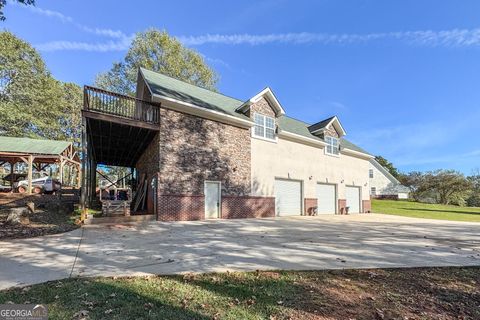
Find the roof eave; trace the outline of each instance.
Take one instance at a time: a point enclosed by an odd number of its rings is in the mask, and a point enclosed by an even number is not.
[[[237,117],[230,115],[225,114],[217,111],[211,110],[186,102],[154,93],[152,96],[153,101],[157,100],[155,101],[162,103],[162,107],[185,113],[197,116],[216,121],[234,125],[240,127],[249,128],[253,126],[255,122],[244,119],[241,119]]]
[[[243,103],[243,104],[236,109],[237,112],[245,113],[250,107],[253,104],[257,102],[263,97],[265,97],[270,104],[275,110],[276,115],[277,117],[283,115],[285,115],[285,112],[272,90],[268,87],[266,87],[266,88],[256,95]]]

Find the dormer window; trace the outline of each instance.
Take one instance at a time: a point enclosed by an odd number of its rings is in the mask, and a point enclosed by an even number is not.
[[[255,125],[253,131],[253,136],[256,137],[260,138],[274,141],[276,140],[275,129],[275,119],[271,117],[256,113],[254,115],[254,119]]]
[[[326,141],[327,145],[325,149],[326,154],[338,156],[339,154],[339,139],[334,137],[328,136],[325,137],[325,143]]]

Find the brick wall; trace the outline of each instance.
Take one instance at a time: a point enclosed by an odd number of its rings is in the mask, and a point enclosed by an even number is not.
[[[305,197],[304,202],[305,215],[313,215],[314,213],[314,208],[317,207],[317,202],[318,202],[316,198],[306,198]]]
[[[204,213],[204,195],[158,195],[158,211],[157,220],[164,221],[176,221],[199,220],[203,220],[205,216]]]
[[[275,217],[275,197],[261,197],[245,196],[241,197],[233,196],[222,196],[221,211],[221,217],[225,219],[246,218],[252,218]]]
[[[371,201],[369,200],[362,200],[362,203],[363,213],[370,213],[371,211]]]

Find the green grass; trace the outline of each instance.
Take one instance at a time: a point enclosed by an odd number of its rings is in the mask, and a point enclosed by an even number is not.
[[[374,199],[372,202],[372,212],[379,213],[404,216],[409,217],[433,219],[459,221],[480,222],[480,208],[476,207],[463,207],[447,205],[433,204],[428,204],[404,200],[382,200]]]
[[[294,271],[208,274],[177,276],[162,276],[119,278],[80,278],[49,282],[28,287],[0,291],[0,303],[35,303],[48,304],[49,319],[79,319],[86,315],[86,319],[280,319],[440,319],[479,319],[478,296],[480,289],[480,268],[466,268],[427,268],[315,271],[298,272]]]

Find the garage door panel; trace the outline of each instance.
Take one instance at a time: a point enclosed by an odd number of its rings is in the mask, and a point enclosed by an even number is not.
[[[346,187],[346,197],[347,207],[349,207],[349,212],[352,213],[360,213],[360,188],[358,187]]]
[[[276,213],[278,216],[282,216],[301,215],[302,207],[301,203],[302,199],[302,188],[300,181],[285,180],[277,179],[275,181],[275,195]]]
[[[336,211],[336,186],[331,184],[317,184],[316,192],[317,196],[317,214],[334,214]]]

